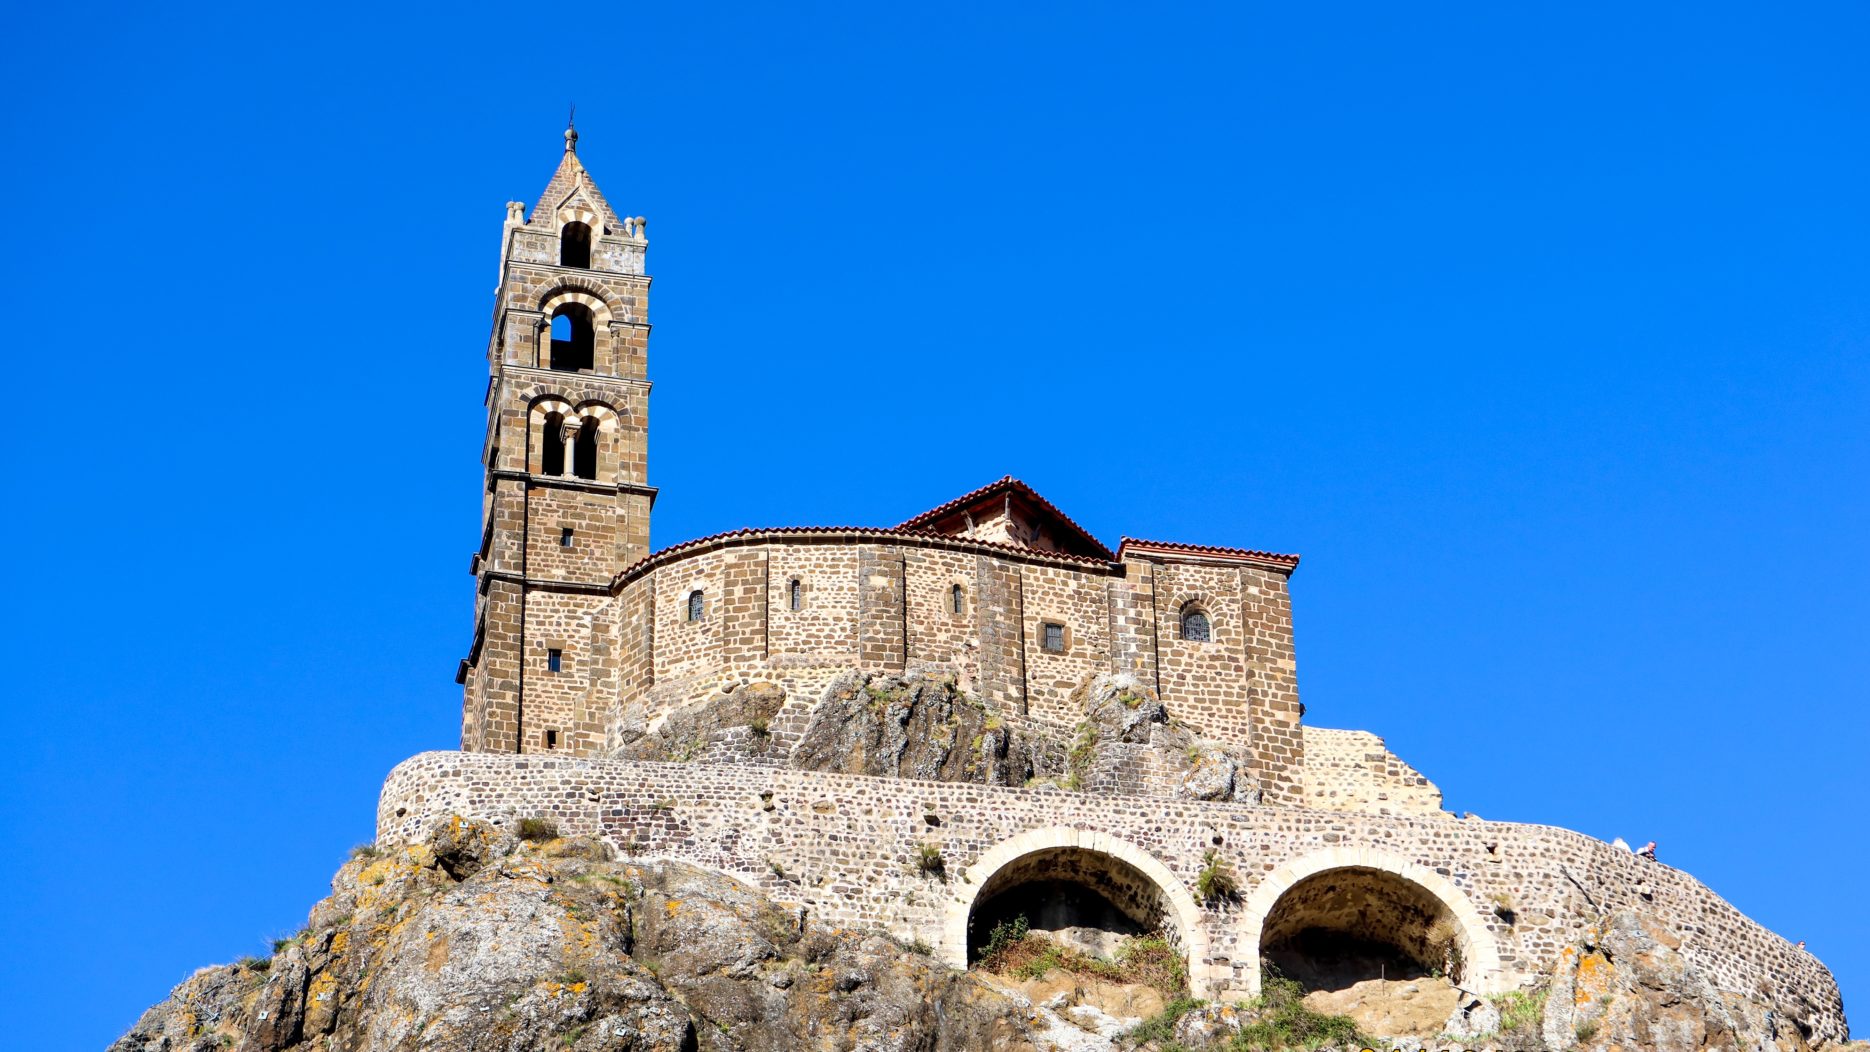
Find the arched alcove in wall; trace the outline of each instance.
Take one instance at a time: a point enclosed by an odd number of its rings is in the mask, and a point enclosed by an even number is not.
[[[1505,986],[1498,951],[1482,917],[1459,887],[1431,869],[1371,849],[1332,849],[1290,862],[1259,882],[1245,903],[1245,944],[1256,947],[1261,959],[1309,989],[1341,989],[1364,979],[1443,975],[1464,988],[1481,993],[1497,993]]]
[[[1035,930],[1070,933],[1081,942],[1107,932],[1113,943],[1125,935],[1159,932],[1185,959],[1194,996],[1207,995],[1207,977],[1203,968],[1208,942],[1200,908],[1186,888],[1163,864],[1141,848],[1101,833],[1061,827],[1024,832],[987,851],[954,886],[960,891],[951,905],[943,945],[950,965],[967,968],[999,922],[1023,915]]]

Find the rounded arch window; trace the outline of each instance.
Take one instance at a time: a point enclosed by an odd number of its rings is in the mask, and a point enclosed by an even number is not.
[[[800,611],[803,606],[803,598],[804,586],[802,580],[796,576],[788,581],[788,606],[791,611]]]
[[[570,303],[557,308],[551,320],[549,367],[557,371],[590,371],[595,366],[595,327],[593,317],[589,309],[580,304]]]
[[[564,225],[561,234],[561,266],[589,269],[591,256],[591,228],[582,221],[574,221]]]
[[[690,592],[687,598],[686,614],[688,622],[698,622],[703,620],[705,610],[703,590],[696,589]]]
[[[1181,617],[1181,627],[1180,636],[1184,641],[1199,642],[1210,642],[1212,637],[1210,620],[1207,614],[1197,606],[1191,604],[1184,608]]]
[[[964,586],[959,583],[953,583],[950,590],[950,613],[960,615],[965,613],[966,595]]]
[[[564,440],[564,416],[557,412],[544,414],[540,463],[537,470],[546,475],[558,476],[565,473],[566,459],[566,446]]]
[[[599,421],[593,417],[585,417],[579,426],[574,446],[573,466],[576,477],[594,481],[598,476],[597,468],[599,437]]]

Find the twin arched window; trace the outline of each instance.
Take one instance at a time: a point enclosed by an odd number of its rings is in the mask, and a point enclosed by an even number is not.
[[[595,417],[567,418],[558,412],[545,415],[539,472],[553,476],[571,475],[578,478],[595,480],[597,476],[599,437],[599,422]],[[569,444],[566,439],[576,433]]]
[[[1198,607],[1191,604],[1184,608],[1181,616],[1180,637],[1183,641],[1198,642],[1211,642],[1211,625],[1208,615]]]

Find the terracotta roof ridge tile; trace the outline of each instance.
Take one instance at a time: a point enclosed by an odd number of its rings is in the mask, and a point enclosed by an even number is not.
[[[1120,539],[1119,558],[1126,549],[1132,547],[1191,553],[1254,558],[1288,564],[1296,566],[1300,560],[1300,555],[1270,552],[1254,549],[1144,539],[1125,536]]]
[[[690,539],[652,552],[618,570],[614,578],[626,577],[648,564],[697,547],[739,537],[765,535],[777,537],[822,535],[840,533],[869,534],[881,539],[897,536],[961,543],[1031,557],[1106,566],[1115,560],[1058,551],[1051,551],[973,538],[957,537],[931,530],[891,527],[838,525],[829,526],[743,527]]]
[[[898,525],[896,530],[905,530],[939,518],[1003,488],[1014,489],[1065,524],[1105,559],[1115,559],[1114,553],[1091,533],[1025,482],[1009,474],[914,516]]]

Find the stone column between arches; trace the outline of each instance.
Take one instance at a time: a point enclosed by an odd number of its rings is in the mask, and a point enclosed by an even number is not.
[[[1190,992],[1194,997],[1207,997],[1232,975],[1228,968],[1210,965],[1206,915],[1187,888],[1166,866],[1142,848],[1102,832],[1065,827],[1052,827],[1026,831],[999,843],[982,854],[959,880],[950,881],[941,945],[943,960],[960,970],[969,967],[969,919],[995,875],[1023,859],[1047,853],[1066,852],[1101,857],[1119,863],[1148,880],[1161,899],[1164,927],[1172,927],[1171,938],[1179,941],[1188,969]]]

